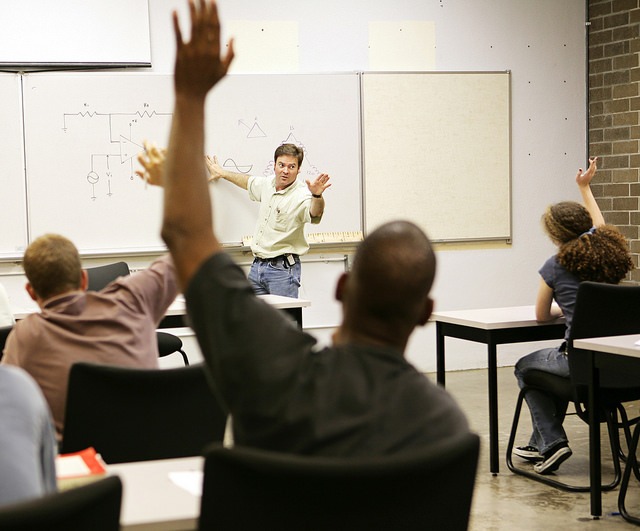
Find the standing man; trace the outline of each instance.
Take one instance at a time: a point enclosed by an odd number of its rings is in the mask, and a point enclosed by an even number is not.
[[[251,176],[226,170],[220,166],[216,156],[205,158],[211,182],[224,179],[247,191],[251,200],[260,202],[259,214],[251,245],[254,258],[248,277],[252,287],[257,295],[271,294],[297,298],[300,285],[301,273],[300,255],[307,253],[310,248],[303,231],[306,223],[319,224],[322,218],[325,206],[323,192],[331,185],[327,174],[320,174],[312,181],[306,179],[306,187],[297,179],[304,156],[303,150],[294,144],[281,144],[274,153],[275,175],[269,177]],[[137,157],[144,170],[135,172],[150,184],[160,184],[165,163],[166,150],[145,141],[145,151]]]
[[[216,157],[206,157],[211,182],[222,178],[248,191],[250,200],[260,202],[259,214],[251,246],[254,258],[248,278],[256,294],[274,294],[297,298],[301,275],[300,256],[308,251],[309,245],[305,238],[304,227],[306,223],[318,224],[321,220],[325,205],[323,193],[330,185],[328,174],[320,174],[312,181],[306,179],[306,187],[297,179],[304,157],[303,150],[294,144],[282,144],[274,152],[274,167],[275,175],[271,177],[250,176],[225,170],[219,165]]]

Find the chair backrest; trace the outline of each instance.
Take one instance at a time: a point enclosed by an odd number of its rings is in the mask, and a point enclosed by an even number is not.
[[[110,476],[85,485],[9,506],[0,507],[0,531],[112,531],[119,531],[122,490],[121,480],[116,476]]]
[[[579,285],[571,328],[569,344],[569,361],[572,381],[576,385],[585,385],[588,381],[588,369],[584,352],[572,348],[572,340],[579,339],[640,333],[640,286],[632,285],[616,285],[584,281]],[[624,364],[624,360],[620,360],[614,371],[600,371],[600,378],[601,386],[606,388],[639,387],[637,379],[627,371],[620,370]]]
[[[76,362],[70,371],[63,438],[61,453],[69,453],[93,446],[108,464],[201,455],[205,447],[211,443],[223,440],[226,421],[226,414],[219,405],[209,385],[203,364],[173,369],[137,369]]]
[[[205,454],[204,478],[199,530],[229,529],[248,530],[257,529],[300,530],[443,529],[467,530],[478,459],[479,437],[472,433],[461,437],[443,442],[421,451],[382,457],[361,459],[299,456],[238,447],[228,449],[218,446],[209,448]]]
[[[127,263],[123,261],[91,268],[87,268],[88,278],[88,290],[93,291],[100,291],[111,282],[119,277],[129,275],[130,271]]]

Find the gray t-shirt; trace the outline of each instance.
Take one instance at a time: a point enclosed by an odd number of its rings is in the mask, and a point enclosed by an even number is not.
[[[232,416],[235,442],[243,445],[304,455],[345,456],[379,456],[421,448],[438,441],[470,431],[466,418],[451,396],[418,371],[395,349],[354,344],[317,349],[315,338],[301,330],[287,318],[254,295],[241,269],[225,253],[218,253],[208,259],[193,278],[185,293],[189,315],[208,367],[214,388]]]
[[[560,265],[554,255],[547,260],[540,269],[539,272],[544,281],[553,291],[553,296],[556,302],[562,311],[566,321],[565,341],[569,338],[570,329],[573,317],[578,288],[580,283],[579,279]]]

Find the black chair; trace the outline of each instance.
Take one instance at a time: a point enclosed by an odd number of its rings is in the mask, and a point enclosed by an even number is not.
[[[9,334],[12,330],[13,329],[13,325],[9,325],[9,326],[0,327],[0,360],[1,360],[3,356],[3,352],[6,342],[7,338]]]
[[[204,365],[168,369],[138,369],[83,363],[73,364],[70,373],[61,453],[69,453],[93,446],[108,464],[201,455],[204,448],[211,443],[223,441],[227,415],[219,405],[209,385]]]
[[[122,261],[91,268],[87,268],[88,278],[88,291],[99,291],[106,287],[109,283],[122,276],[126,276],[130,274],[129,265]],[[188,357],[183,348],[183,343],[181,339],[175,335],[164,332],[157,332],[157,337],[159,357],[164,357],[179,351],[181,355],[185,365],[189,365]]]
[[[130,271],[127,263],[122,261],[118,262],[90,268],[86,269],[88,276],[88,291],[100,291],[113,281],[122,276],[128,276]]]
[[[85,485],[16,504],[0,507],[0,531],[119,531],[120,527],[119,521],[121,508],[122,486],[121,480],[116,476],[110,476]]]
[[[229,449],[218,446],[209,448],[205,454],[204,476],[199,531],[219,529],[232,530],[360,530],[383,529],[403,530],[432,529],[467,530],[477,465],[480,439],[476,434],[466,434],[458,438],[445,441],[420,451],[375,458],[335,458],[292,455],[239,447]]]
[[[157,331],[156,334],[158,345],[159,357],[164,357],[177,352],[181,354],[185,366],[189,366],[188,356],[183,349],[183,341],[177,336],[167,332]]]
[[[578,290],[568,346],[568,358],[570,370],[570,379],[563,378],[541,371],[531,371],[527,376],[526,387],[521,390],[518,397],[506,455],[507,467],[515,473],[566,491],[585,492],[590,490],[590,485],[573,485],[557,480],[552,475],[545,476],[536,473],[532,470],[514,466],[512,455],[522,404],[526,393],[533,389],[546,392],[573,402],[577,415],[588,424],[588,413],[585,408],[588,401],[589,361],[584,352],[573,348],[573,340],[587,338],[640,333],[640,319],[637,312],[640,307],[640,286],[630,285],[615,285],[591,282],[582,282]],[[640,399],[640,383],[620,365],[600,371],[600,393],[602,409],[598,414],[599,421],[607,423],[614,470],[614,476],[610,483],[601,486],[601,490],[612,490],[620,483],[621,477],[620,461],[625,459],[619,440],[619,429],[623,428],[628,448],[631,443],[631,426],[638,422],[639,418],[629,419],[623,404]]]
[[[618,506],[620,514],[622,515],[624,519],[637,525],[640,525],[640,517],[630,513],[626,506],[626,498],[632,469],[635,471],[636,478],[640,480],[638,473],[636,452],[638,447],[638,441],[640,437],[640,422],[635,427],[631,444],[630,444],[628,452],[628,457],[621,484],[618,500]]]

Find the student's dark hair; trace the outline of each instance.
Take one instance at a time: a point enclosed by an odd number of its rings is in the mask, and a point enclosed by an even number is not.
[[[284,155],[296,157],[298,162],[298,168],[300,168],[302,164],[304,156],[303,149],[299,147],[294,144],[286,143],[282,144],[276,148],[274,155],[274,162],[276,162],[279,157]]]
[[[584,206],[575,202],[561,202],[549,207],[543,216],[543,224],[548,235],[559,247],[557,258],[558,262],[581,281],[591,281],[618,284],[634,266],[626,240],[616,227],[609,225],[593,228],[590,214]]]

